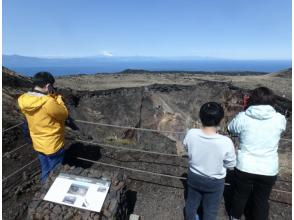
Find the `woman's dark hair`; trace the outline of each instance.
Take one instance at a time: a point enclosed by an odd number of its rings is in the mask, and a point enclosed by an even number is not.
[[[202,105],[199,114],[199,116],[203,126],[215,126],[219,125],[220,121],[223,119],[224,115],[224,111],[221,105],[215,102],[209,102]]]
[[[273,92],[273,91],[266,87],[260,87],[255,89],[251,92],[250,97],[248,102],[248,106],[257,105],[269,105],[273,106],[275,102],[275,96]]]
[[[52,74],[48,72],[39,72],[35,74],[32,80],[33,80],[34,87],[35,86],[43,87],[46,86],[48,84],[49,84],[53,85],[55,81],[55,80]]]

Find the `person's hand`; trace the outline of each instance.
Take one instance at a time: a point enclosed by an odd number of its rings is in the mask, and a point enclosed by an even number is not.
[[[49,96],[55,99],[58,104],[60,104],[64,103],[64,99],[63,99],[62,95],[58,94],[54,93],[56,94],[49,94]]]
[[[57,95],[57,93],[55,97],[56,100],[59,104],[64,103],[63,97],[61,95]]]

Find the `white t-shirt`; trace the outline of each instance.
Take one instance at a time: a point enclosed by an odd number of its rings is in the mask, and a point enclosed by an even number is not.
[[[233,143],[230,138],[220,134],[210,135],[205,134],[201,129],[190,129],[187,133],[185,138],[183,142],[188,152],[189,160],[189,169],[194,173],[200,175],[218,179],[223,179],[226,175],[226,168],[233,168],[236,164],[236,156],[234,147]]]

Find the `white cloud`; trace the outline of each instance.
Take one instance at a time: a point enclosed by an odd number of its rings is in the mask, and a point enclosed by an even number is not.
[[[104,56],[111,57],[113,56],[113,53],[109,51],[102,51],[102,53],[100,53]]]

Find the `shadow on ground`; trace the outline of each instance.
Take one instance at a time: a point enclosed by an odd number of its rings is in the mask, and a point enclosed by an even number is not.
[[[65,157],[63,163],[63,165],[68,164],[66,165],[72,166],[81,167],[85,169],[89,168],[94,164],[89,162],[78,160],[77,157],[81,157],[87,159],[95,161],[98,161],[101,157],[100,148],[96,146],[91,145],[87,145],[80,143],[73,143],[66,149],[65,153]]]

